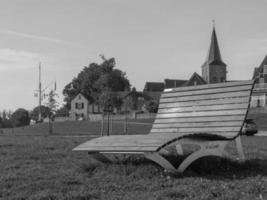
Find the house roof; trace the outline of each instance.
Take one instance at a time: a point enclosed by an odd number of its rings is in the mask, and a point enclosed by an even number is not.
[[[267,55],[266,55],[259,67],[259,68],[263,68],[264,65],[267,65]]]
[[[226,66],[226,65],[222,60],[221,56],[218,42],[216,33],[215,28],[214,26],[213,29],[212,33],[210,46],[207,58],[203,65],[210,64],[218,65],[222,65]]]
[[[253,76],[252,79],[258,78],[257,77],[259,73],[259,67],[255,67],[253,72]]]
[[[260,67],[255,67],[254,70],[252,79],[258,78],[257,77],[259,73],[263,73],[263,68],[266,64],[267,66],[267,54],[265,57],[259,66]]]
[[[143,91],[151,91],[160,92],[164,90],[165,86],[166,85],[162,82],[146,82],[145,86]]]
[[[164,80],[165,84],[165,88],[170,88],[179,87],[186,83],[188,80],[173,79],[166,79]]]
[[[87,100],[88,101],[89,101],[82,93],[78,93],[71,101],[76,100],[74,99],[78,98],[79,95],[83,98]]]
[[[196,81],[197,85],[207,84],[207,82],[197,73],[195,71],[187,82],[182,85],[184,86],[188,86],[195,85],[195,83]]]

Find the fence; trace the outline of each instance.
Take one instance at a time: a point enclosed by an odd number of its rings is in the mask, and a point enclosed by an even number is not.
[[[135,112],[126,115],[122,114],[120,114],[112,115],[112,119],[115,120],[123,120],[127,117],[127,119],[136,119],[134,120],[143,119],[154,119],[156,114],[154,113],[133,113]],[[101,121],[103,116],[101,115],[103,114],[89,114],[89,121]],[[56,117],[55,120],[57,122],[72,121],[76,120],[70,117]],[[105,114],[104,119],[107,119],[107,115],[106,116]]]

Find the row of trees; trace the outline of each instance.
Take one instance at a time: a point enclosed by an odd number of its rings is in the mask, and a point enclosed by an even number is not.
[[[3,111],[3,112],[0,116],[0,128],[6,128],[17,127],[26,126],[30,124],[31,120],[38,122],[39,118],[39,111],[41,114],[41,118],[43,119],[48,117],[49,119],[53,118],[58,111],[63,111],[61,110],[57,110],[57,102],[55,98],[57,95],[54,90],[51,90],[49,94],[48,95],[46,106],[40,106],[35,107],[32,111],[28,111],[24,108],[20,108],[16,110],[12,113],[10,110],[9,112]]]
[[[26,126],[30,124],[31,120],[37,122],[39,117],[39,107],[40,106],[36,107],[31,111],[29,111],[23,108],[20,108],[14,111],[13,113],[11,112],[6,113],[5,111],[1,114],[0,115],[0,128],[6,128],[17,127]],[[62,107],[56,110],[52,110],[50,107],[42,105],[40,108],[41,112],[41,115],[42,119],[47,118],[52,118],[55,116],[68,116],[68,111],[66,108]]]
[[[10,113],[8,114],[4,111],[0,117],[0,128],[7,128],[21,126],[29,125],[30,121],[30,116],[28,111],[22,108],[18,108],[14,113]]]

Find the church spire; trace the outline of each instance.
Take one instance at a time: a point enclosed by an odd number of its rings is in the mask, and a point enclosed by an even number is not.
[[[201,68],[202,68],[202,76],[207,83],[215,83],[224,82],[227,80],[226,73],[226,65],[222,60],[218,43],[215,28],[215,24],[213,19],[213,28],[211,38],[210,48],[209,49],[206,61],[204,63]]]
[[[209,64],[213,63],[225,65],[226,64],[222,61],[219,47],[217,39],[217,37],[215,29],[215,23],[213,19],[213,29],[211,39],[210,47],[209,49],[207,61]]]

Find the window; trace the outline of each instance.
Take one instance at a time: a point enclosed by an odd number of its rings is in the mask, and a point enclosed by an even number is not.
[[[83,109],[84,107],[84,103],[75,103],[75,108],[78,109]]]

